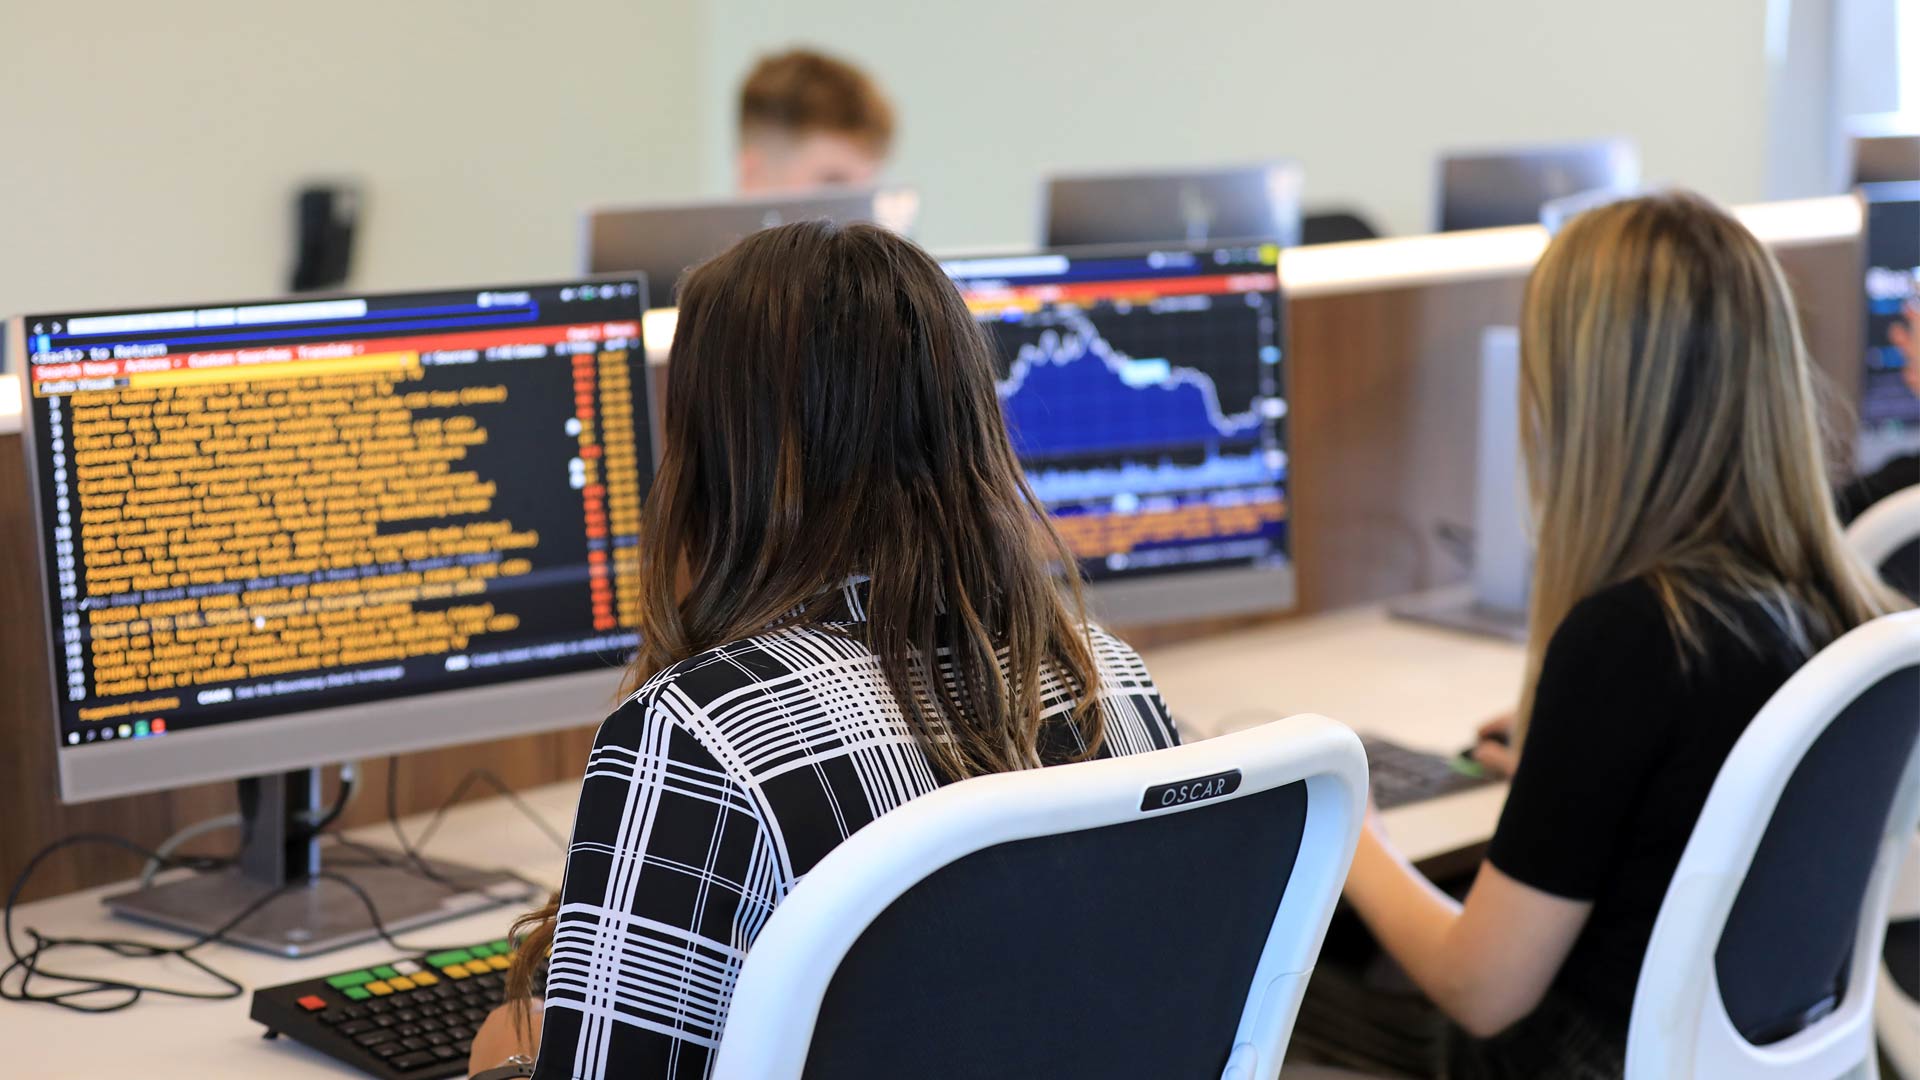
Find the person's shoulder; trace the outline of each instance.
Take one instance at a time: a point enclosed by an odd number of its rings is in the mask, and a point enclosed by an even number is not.
[[[1603,588],[1578,601],[1568,612],[1554,632],[1553,640],[1585,641],[1608,640],[1618,643],[1651,639],[1664,644],[1670,640],[1666,610],[1654,585],[1645,578],[1632,578]]]
[[[755,635],[698,652],[661,669],[632,691],[608,718],[607,724],[625,728],[660,721],[698,730],[709,711],[724,702],[741,699],[792,678],[807,662],[860,649],[860,645],[828,630],[805,626],[774,627]]]

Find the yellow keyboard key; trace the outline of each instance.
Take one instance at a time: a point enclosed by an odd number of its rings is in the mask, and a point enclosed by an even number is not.
[[[465,965],[461,964],[450,965],[442,969],[442,973],[449,978],[456,980],[462,980],[469,977],[470,973]]]
[[[408,991],[414,989],[417,984],[415,980],[406,976],[399,976],[387,981],[392,988],[396,991]]]
[[[394,987],[385,981],[375,981],[366,984],[365,988],[371,993],[377,996],[385,996],[390,995],[395,992]]]
[[[439,984],[440,980],[438,976],[430,972],[422,971],[410,976],[416,987],[428,987]]]
[[[500,955],[495,955],[488,958],[486,962],[489,968],[495,971],[507,971],[511,966],[511,962],[508,957]]]

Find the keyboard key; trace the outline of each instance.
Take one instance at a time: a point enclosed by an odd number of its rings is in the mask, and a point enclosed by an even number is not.
[[[372,997],[371,993],[361,986],[355,986],[342,989],[342,994],[352,1001],[359,1002],[365,1001]]]
[[[452,1044],[458,1055],[463,1057],[471,1055],[472,1042],[470,1038],[463,1038]]]
[[[366,989],[377,997],[390,995],[394,993],[394,987],[383,981],[375,981],[366,984]]]
[[[463,964],[472,958],[470,951],[464,950],[453,950],[432,954],[425,957],[425,962],[429,967],[442,968],[455,964]]]
[[[510,955],[513,947],[510,941],[503,939],[491,943],[493,949],[496,953]]]
[[[342,1015],[344,1019],[350,1020],[361,1019],[367,1015],[367,1009],[359,1005],[346,1005],[337,1010]]]
[[[323,1011],[326,1007],[325,1000],[316,995],[308,994],[296,1000],[296,1004],[302,1009],[310,1013]]]
[[[365,1047],[371,1047],[398,1038],[392,1031],[384,1029],[376,1029],[371,1031],[364,1032],[354,1037],[356,1043]]]
[[[456,980],[463,980],[469,977],[469,972],[464,962],[443,967],[442,974],[448,978]]]
[[[493,947],[489,944],[484,944],[471,947],[468,951],[473,958],[483,958],[490,957],[494,952]]]
[[[434,1030],[422,1036],[429,1045],[436,1047],[446,1046],[454,1040],[446,1031]]]
[[[396,961],[392,966],[399,974],[409,976],[418,973],[423,970],[422,965],[412,960]]]
[[[398,1041],[389,1041],[378,1045],[368,1048],[371,1053],[382,1059],[389,1059],[407,1053]]]
[[[430,971],[421,970],[410,976],[415,984],[420,987],[431,987],[441,984],[441,979]]]
[[[414,1052],[391,1059],[390,1063],[395,1069],[408,1071],[430,1065],[440,1064],[440,1060],[429,1052]]]
[[[463,1012],[464,1017],[470,1022],[475,1025],[483,1023],[489,1014],[489,1010],[475,1007],[467,1009]]]
[[[445,1061],[454,1060],[462,1055],[450,1045],[435,1045],[431,1051],[438,1060]]]
[[[372,981],[377,977],[370,971],[361,970],[333,976],[327,979],[327,983],[331,988],[343,990],[349,987],[356,987]]]
[[[394,990],[403,992],[412,990],[416,988],[415,980],[403,975],[398,975],[387,981]]]
[[[400,1023],[390,1012],[377,1014],[371,1017],[371,1021],[377,1026],[383,1028],[390,1028]]]
[[[404,1038],[411,1037],[415,1037],[421,1034],[423,1030],[412,1024],[400,1024],[391,1029],[396,1035]]]
[[[372,973],[376,979],[385,980],[390,980],[396,977],[400,974],[395,968],[390,965],[383,965],[372,969]]]
[[[475,1028],[464,1025],[447,1028],[449,1034],[458,1042],[463,1042],[471,1039],[476,1032]]]
[[[419,1051],[428,1049],[430,1045],[427,1040],[416,1035],[405,1037],[401,1039],[401,1045],[411,1051]]]
[[[436,1017],[422,1016],[416,1026],[423,1032],[433,1032],[443,1030],[446,1025],[442,1020]]]
[[[393,1002],[377,998],[371,998],[363,1007],[369,1015],[379,1015],[391,1012],[395,1006]]]
[[[353,1037],[363,1033],[379,1029],[378,1025],[370,1020],[358,1019],[342,1023],[337,1030],[344,1036]]]
[[[511,962],[509,958],[504,955],[497,954],[488,959],[488,964],[491,969],[495,971],[507,971],[511,966]]]

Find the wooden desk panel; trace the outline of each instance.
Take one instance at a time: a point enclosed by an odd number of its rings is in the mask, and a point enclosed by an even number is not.
[[[1517,320],[1524,274],[1510,273],[1370,290],[1317,291],[1290,304],[1291,436],[1295,468],[1293,524],[1302,614],[1348,607],[1463,580],[1467,569],[1435,538],[1438,524],[1470,523],[1477,424],[1477,360],[1481,328]],[[0,875],[8,883],[34,851],[58,836],[81,831],[108,832],[152,845],[184,825],[233,808],[232,785],[208,785],[162,794],[65,807],[58,803],[35,570],[19,436],[0,435],[0,725],[7,751],[0,759]],[[1828,413],[1838,436],[1850,438],[1860,379],[1860,260],[1856,239],[1795,244],[1778,252],[1799,297],[1808,345],[1828,379]],[[516,789],[580,776],[593,731],[582,729],[405,756],[397,792],[402,814],[436,807],[471,768],[490,768]],[[27,896],[44,896],[121,878],[137,871],[137,861],[102,847],[65,852],[46,863]],[[1121,629],[1138,644],[1154,646],[1273,621],[1260,617]],[[385,814],[384,762],[368,762],[348,824],[372,823]]]

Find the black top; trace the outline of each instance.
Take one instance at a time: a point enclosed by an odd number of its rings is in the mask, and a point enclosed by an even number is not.
[[[1683,667],[1679,648],[1652,587],[1639,580],[1607,588],[1575,606],[1551,638],[1543,662],[1524,751],[1488,855],[1492,864],[1508,876],[1547,893],[1593,903],[1591,915],[1552,985],[1555,994],[1585,1010],[1604,1028],[1624,1039],[1639,971],[1666,890],[1720,767],[1752,718],[1804,659],[1758,604],[1735,603],[1738,618],[1763,649],[1750,649],[1725,625],[1702,618],[1705,652]]]

